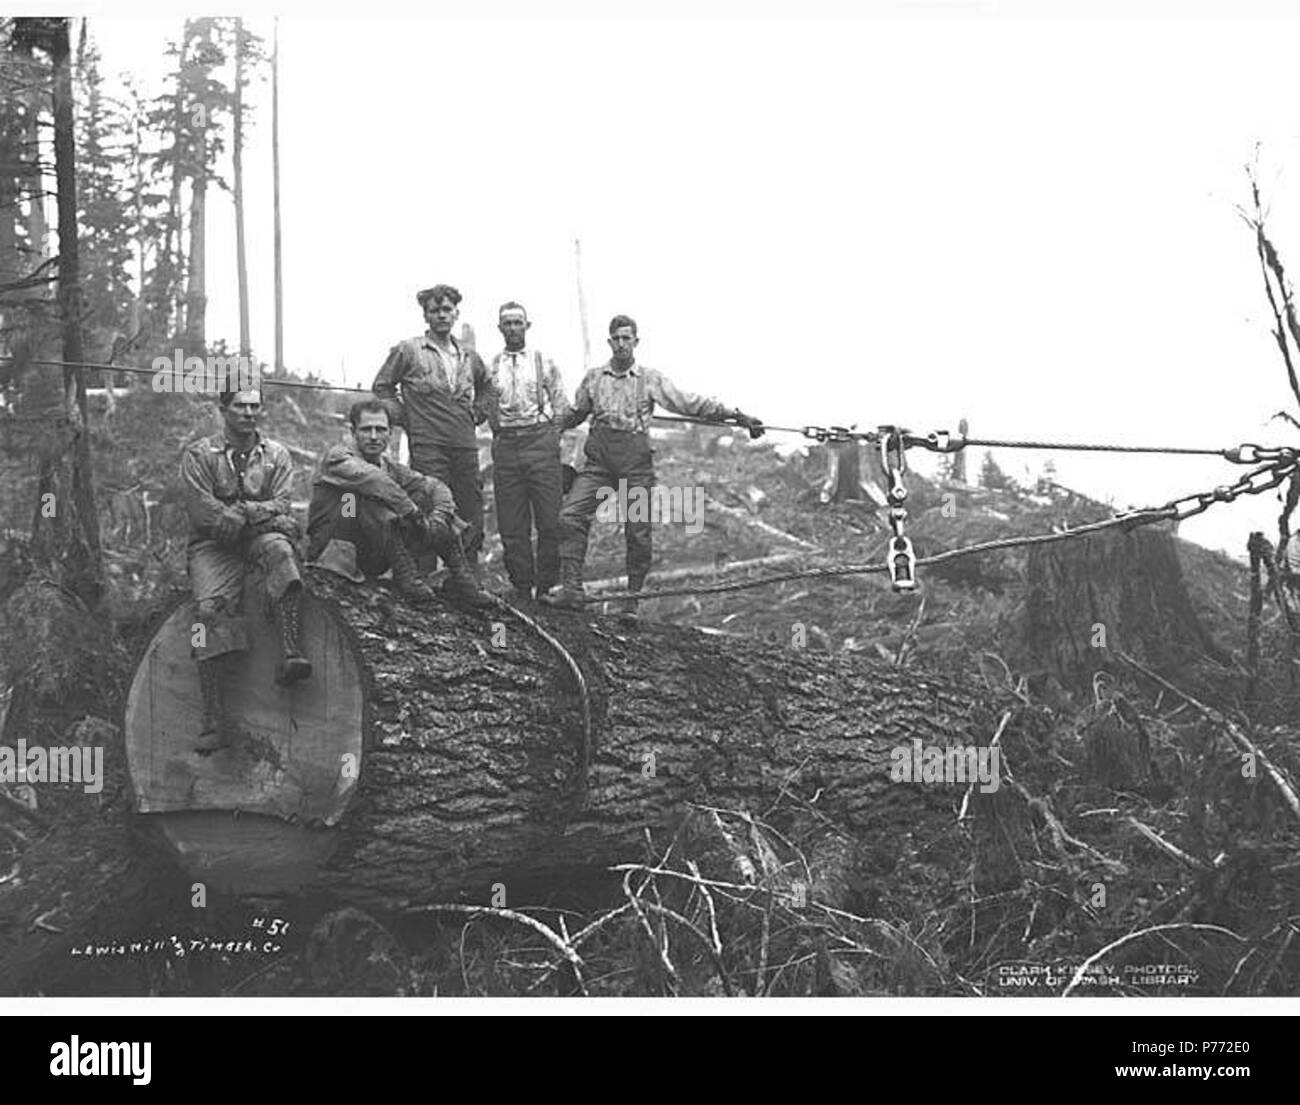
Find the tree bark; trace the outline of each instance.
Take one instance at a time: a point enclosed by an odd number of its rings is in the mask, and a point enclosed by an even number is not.
[[[847,831],[880,842],[950,824],[961,786],[919,786],[890,780],[891,751],[918,738],[927,744],[987,743],[996,727],[995,704],[985,689],[870,661],[712,637],[666,625],[619,634],[611,621],[555,612],[539,616],[578,663],[590,697],[590,752],[578,684],[553,647],[501,609],[471,615],[440,606],[420,611],[323,573],[311,573],[312,589],[350,629],[365,669],[364,752],[355,795],[334,829],[294,827],[308,849],[311,835],[334,849],[292,893],[295,900],[389,914],[450,899],[486,903],[499,886],[512,905],[601,874],[612,863],[643,857],[648,833],[665,843],[694,802],[763,812],[786,792]],[[0,953],[0,992],[9,992],[43,961],[30,946],[58,955],[88,933],[129,935],[157,917],[131,913],[124,898],[156,911],[160,896],[149,888],[151,878],[187,887],[173,865],[144,852],[128,863],[123,836],[188,817],[228,826],[231,839],[247,825],[275,818],[186,813],[144,815],[97,826],[79,862],[75,912],[61,914],[59,935],[25,936]],[[45,895],[27,889],[10,907],[29,918],[68,887],[38,867]],[[121,745],[109,751],[108,775],[121,774]],[[190,916],[187,893],[171,903],[180,916]],[[96,881],[99,869],[116,882]]]
[[[583,670],[593,723],[588,753],[579,690],[557,653],[527,627],[498,612],[485,617],[417,611],[370,600],[362,589],[317,576],[314,590],[334,600],[353,631],[369,675],[368,743],[357,796],[340,824],[338,849],[314,881],[315,890],[368,911],[388,912],[506,884],[534,883],[641,854],[647,830],[671,830],[692,800],[737,806],[771,802],[784,784],[820,797],[818,808],[851,829],[881,835],[951,804],[931,789],[892,783],[890,750],[917,737],[928,743],[988,741],[995,720],[979,694],[931,677],[770,646],[736,644],[664,626],[618,636],[578,615],[552,615],[545,623]]]
[[[206,351],[206,271],[205,244],[207,171],[206,167],[207,141],[204,128],[199,128],[196,141],[197,161],[194,175],[191,181],[190,242],[185,300],[185,318],[184,343],[187,356],[203,356]]]
[[[56,169],[59,255],[59,294],[63,361],[73,367],[64,368],[64,382],[70,405],[75,407],[73,422],[75,428],[69,481],[75,513],[75,530],[66,534],[75,554],[70,583],[84,599],[97,599],[100,583],[100,548],[98,518],[93,487],[89,435],[89,421],[83,368],[79,367],[84,360],[81,325],[82,299],[77,217],[76,141],[70,56],[69,19],[59,19],[52,40],[54,141]]]
[[[1168,530],[1146,527],[1126,533],[1112,530],[1077,540],[1032,547],[1028,558],[1024,635],[1026,651],[1041,669],[1069,691],[1088,691],[1096,672],[1110,669],[1115,650],[1120,648],[1162,674],[1178,679],[1208,659],[1219,665],[1232,665],[1232,658],[1216,644],[1201,621],[1185,588],[1175,542]]]

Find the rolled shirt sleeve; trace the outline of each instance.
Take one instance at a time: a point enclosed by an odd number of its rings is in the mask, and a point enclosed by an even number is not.
[[[316,482],[327,484],[345,492],[349,492],[379,501],[402,517],[419,509],[408,493],[384,468],[368,463],[343,445],[335,445],[325,454]]]
[[[594,409],[593,386],[594,373],[602,371],[602,369],[586,372],[578,387],[575,399],[565,416],[557,418],[557,423],[561,429],[569,429],[577,427],[591,415]]]
[[[180,471],[185,509],[192,528],[197,533],[207,533],[219,520],[226,508],[225,504],[214,495],[214,472],[208,459],[209,443],[204,439],[189,447],[182,456]]]
[[[544,387],[551,406],[554,419],[559,425],[564,425],[572,409],[572,405],[568,399],[564,389],[560,370],[553,360],[548,357],[544,359],[545,370],[544,375]]]
[[[403,347],[399,344],[391,349],[383,365],[377,374],[372,385],[372,393],[384,402],[389,411],[390,419],[394,425],[407,426],[405,406],[398,396],[398,385],[402,380],[407,370],[407,361]]]
[[[672,412],[689,417],[705,419],[723,419],[734,417],[736,412],[716,399],[700,396],[677,387],[659,370],[651,368],[644,369],[646,394]]]

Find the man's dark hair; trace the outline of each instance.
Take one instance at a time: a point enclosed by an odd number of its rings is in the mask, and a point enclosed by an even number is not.
[[[462,299],[461,293],[455,287],[444,284],[438,284],[430,288],[425,289],[417,293],[417,301],[421,309],[425,308],[428,301],[433,300],[435,304],[446,298],[450,298],[453,304],[458,305]]]
[[[517,310],[523,313],[527,320],[527,310],[523,305],[515,301],[508,301],[500,306],[498,313],[499,317],[509,310]]]
[[[365,413],[384,413],[391,429],[392,421],[392,416],[386,404],[378,398],[368,398],[358,400],[351,405],[348,415],[349,422],[353,430],[357,429],[361,415]]]
[[[613,317],[610,322],[609,327],[609,334],[612,335],[621,327],[630,327],[633,331],[635,337],[638,334],[636,321],[629,316],[620,314]]]
[[[220,407],[224,410],[229,408],[236,394],[246,391],[256,391],[258,395],[259,403],[264,405],[264,398],[260,387],[258,388],[248,388],[228,390],[224,390],[219,394],[218,399]]]

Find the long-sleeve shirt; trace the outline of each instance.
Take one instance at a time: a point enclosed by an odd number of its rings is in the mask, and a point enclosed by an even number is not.
[[[490,396],[490,383],[486,367],[476,352],[462,347],[454,338],[450,339],[452,356],[439,349],[428,333],[402,342],[393,347],[371,386],[375,395],[396,405],[395,413],[406,426],[412,443],[468,448],[476,447],[475,426],[485,420]]]
[[[247,521],[256,524],[281,515],[292,517],[292,483],[294,468],[291,455],[283,445],[258,435],[254,444],[247,453],[241,454],[222,432],[194,442],[183,452],[180,468],[185,506],[190,523],[192,542],[212,537],[214,526],[226,510],[238,504]]]
[[[590,415],[593,425],[618,430],[647,431],[656,402],[676,414],[705,419],[722,419],[735,416],[734,410],[713,399],[699,396],[678,388],[659,370],[634,363],[626,372],[619,374],[608,364],[588,370],[579,386],[573,407],[567,418],[556,420],[561,429],[574,428]]]
[[[502,351],[492,358],[489,369],[493,398],[489,415],[494,429],[524,427],[564,418],[572,407],[564,391],[560,373],[554,361],[537,350],[524,349],[519,351]]]
[[[316,557],[332,537],[342,495],[348,492],[380,502],[401,518],[419,511],[435,516],[452,517],[455,510],[454,498],[447,485],[436,478],[422,474],[383,455],[379,464],[372,464],[357,454],[351,446],[341,443],[330,448],[323,457],[314,480],[308,522],[308,558]]]

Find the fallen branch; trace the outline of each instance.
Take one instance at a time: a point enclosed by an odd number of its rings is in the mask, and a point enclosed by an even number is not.
[[[1185,701],[1205,717],[1222,725],[1229,736],[1238,746],[1253,755],[1276,785],[1284,800],[1295,816],[1300,820],[1300,799],[1284,775],[1260,749],[1228,718],[1220,712],[1202,703],[1163,678],[1120,650],[1116,650],[1116,656]]]
[[[718,577],[806,558],[804,553],[783,553],[764,557],[715,565],[711,564],[694,566],[655,573],[652,578],[655,584],[695,579],[705,577]],[[599,594],[605,591],[622,591],[626,589],[626,580],[622,577],[614,577],[586,583],[586,590],[592,594]]]
[[[1180,862],[1198,871],[1208,872],[1213,869],[1204,862],[1194,857],[1167,841],[1154,831],[1144,824],[1130,816],[1125,819],[1132,827],[1136,829],[1148,840],[1165,853]]]
[[[1131,933],[1107,945],[1086,959],[1076,970],[1070,982],[1062,993],[1062,998],[1069,996],[1087,974],[1089,968],[1103,959],[1107,955],[1125,945],[1143,937],[1157,933],[1181,930],[1194,930],[1220,933],[1231,937],[1239,943],[1246,943],[1245,939],[1228,929],[1214,925],[1195,923],[1179,923],[1154,926]]]
[[[581,974],[583,962],[571,945],[548,926],[534,918],[517,911],[498,907],[486,907],[447,903],[441,903],[414,907],[403,912],[410,914],[443,912],[494,916],[513,921],[534,929],[556,947],[570,964],[574,972],[575,979],[584,996],[589,996]]]
[[[820,546],[781,530],[739,508],[725,505],[706,496],[706,508],[736,519],[773,537],[812,552],[821,552]]]

